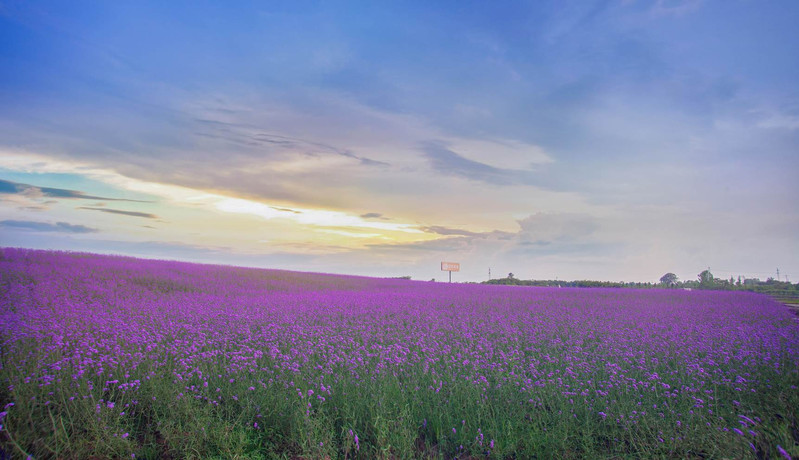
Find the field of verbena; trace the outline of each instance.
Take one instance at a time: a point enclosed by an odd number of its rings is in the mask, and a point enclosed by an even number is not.
[[[555,457],[774,458],[799,454],[799,324],[784,306],[753,293],[656,290],[521,288],[505,286],[464,285],[307,274],[5,248],[0,254],[0,322],[2,341],[0,450],[15,458],[260,458],[507,458]]]

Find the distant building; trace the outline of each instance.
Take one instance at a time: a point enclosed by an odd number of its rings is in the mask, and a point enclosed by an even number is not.
[[[761,283],[762,282],[758,279],[760,278],[745,278],[743,282],[744,285],[757,285]]]

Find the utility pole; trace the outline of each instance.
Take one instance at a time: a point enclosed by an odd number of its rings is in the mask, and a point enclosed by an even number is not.
[[[488,279],[490,282],[491,278],[491,269],[489,266],[488,271]]]
[[[780,277],[779,268],[777,268],[776,271],[777,277],[777,281],[780,281]]]

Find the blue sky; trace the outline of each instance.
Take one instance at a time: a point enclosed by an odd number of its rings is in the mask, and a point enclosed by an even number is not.
[[[655,280],[669,270],[688,280],[709,266],[718,276],[769,276],[777,270],[799,279],[799,226],[797,174],[799,164],[799,62],[793,50],[799,47],[799,2],[618,0],[569,2],[237,2],[235,6],[214,2],[0,2],[0,181],[0,231],[5,245],[71,249],[378,276],[442,277],[437,264],[444,259],[462,262],[461,280],[484,280],[488,271],[528,278]]]

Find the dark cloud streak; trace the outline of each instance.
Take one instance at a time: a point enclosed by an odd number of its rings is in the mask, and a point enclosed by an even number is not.
[[[535,255],[573,254],[582,252],[598,252],[610,247],[610,243],[596,239],[596,233],[601,224],[590,215],[571,213],[537,213],[517,221],[520,230],[513,232],[496,230],[488,232],[473,232],[441,226],[432,226],[418,227],[421,231],[446,236],[440,239],[405,243],[368,244],[372,250],[399,251],[417,251],[422,250],[442,252],[482,250],[494,253]]]
[[[498,168],[487,164],[468,159],[451,150],[444,144],[437,142],[426,142],[421,148],[434,170],[442,174],[466,178],[475,181],[496,185],[538,185],[533,171]]]
[[[45,232],[74,233],[78,234],[93,233],[100,231],[98,229],[89,227],[82,225],[75,225],[64,222],[58,222],[54,224],[43,222],[15,220],[4,220],[0,222],[0,226],[17,229],[26,230]]]
[[[141,203],[151,203],[151,201],[136,200],[128,199],[104,197],[84,194],[86,193],[74,190],[48,187],[40,187],[28,184],[14,182],[0,179],[0,194],[39,194],[46,197],[69,199],[85,199],[109,201],[134,202]]]
[[[419,229],[427,233],[432,233],[441,235],[456,236],[475,236],[479,235],[479,233],[458,229],[449,228],[441,226],[426,226],[421,228]]]
[[[270,206],[270,208],[275,210],[283,212],[287,212],[297,214],[302,214],[302,212],[293,209],[280,207]]]
[[[257,127],[241,124],[196,118],[193,121],[211,130],[213,132],[195,131],[195,135],[229,142],[247,147],[272,147],[315,156],[320,151],[337,155],[357,160],[360,164],[371,167],[380,166],[391,166],[387,163],[357,155],[348,150],[339,148],[329,144],[258,131]]]
[[[79,207],[76,209],[91,210],[109,213],[123,215],[134,217],[138,217],[152,219],[156,219],[159,217],[153,214],[141,212],[129,211],[107,208],[85,207]]]

